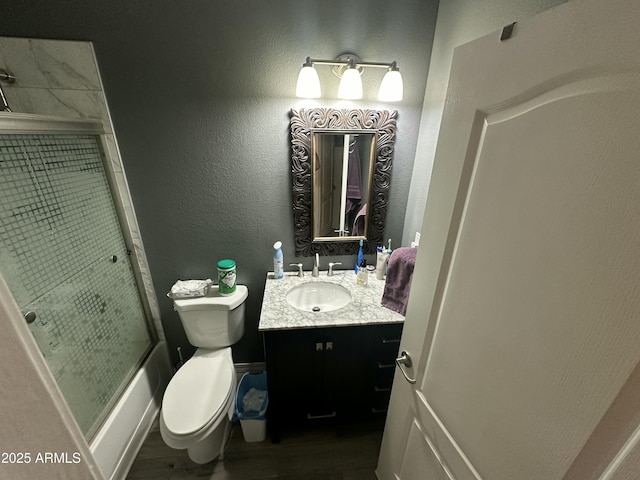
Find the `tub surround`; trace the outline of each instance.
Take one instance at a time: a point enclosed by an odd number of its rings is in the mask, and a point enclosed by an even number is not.
[[[336,327],[341,326],[357,326],[377,324],[403,323],[405,317],[380,305],[384,289],[385,281],[376,279],[374,275],[370,275],[366,286],[356,284],[356,273],[352,270],[335,270],[333,276],[328,276],[326,271],[321,272],[319,277],[312,277],[310,272],[306,272],[304,277],[298,277],[297,272],[286,272],[283,279],[275,279],[272,272],[268,273],[266,280],[259,326],[259,331],[267,331],[293,329]],[[285,299],[286,294],[291,288],[308,282],[329,282],[339,284],[348,290],[351,296],[351,302],[346,306],[340,309],[328,312],[308,312],[297,309],[287,303]]]
[[[125,478],[129,469],[133,463],[161,408],[162,396],[170,379],[171,366],[167,348],[165,342],[159,342],[133,378],[115,406],[112,413],[95,436],[90,445],[90,449],[102,475],[105,480],[114,480]]]

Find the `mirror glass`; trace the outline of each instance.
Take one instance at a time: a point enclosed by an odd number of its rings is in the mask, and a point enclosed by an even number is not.
[[[313,241],[334,241],[336,236],[345,241],[350,237],[366,240],[367,216],[367,205],[369,194],[375,139],[373,133],[352,131],[338,134],[334,132],[314,132],[312,140],[313,186],[312,211],[313,223]]]
[[[382,110],[343,110],[324,108],[291,110],[292,179],[295,245],[295,256],[330,255],[349,255],[357,253],[360,240],[365,240],[363,251],[374,254],[376,246],[382,245],[390,182],[395,138],[397,112]]]

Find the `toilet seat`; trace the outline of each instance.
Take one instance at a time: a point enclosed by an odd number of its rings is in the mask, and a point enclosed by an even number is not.
[[[233,392],[233,370],[228,360],[222,356],[199,356],[191,359],[184,364],[173,377],[164,394],[162,405],[162,418],[166,427],[175,436],[192,435],[209,426],[213,420],[217,418],[228,402],[229,397]]]

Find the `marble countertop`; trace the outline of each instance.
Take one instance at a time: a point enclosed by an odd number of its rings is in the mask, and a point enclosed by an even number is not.
[[[286,272],[284,278],[279,280],[274,279],[271,272],[267,274],[261,313],[258,330],[263,331],[289,329],[363,325],[389,323],[404,323],[404,316],[382,306],[381,301],[384,289],[385,280],[377,280],[374,275],[370,275],[366,286],[356,284],[356,276],[353,270],[335,270],[333,276],[329,277],[326,271],[322,271],[319,277],[312,277],[310,272],[306,272],[303,278],[298,277],[296,272]],[[309,282],[330,282],[339,284],[349,290],[352,300],[348,305],[340,309],[328,312],[309,312],[298,310],[287,303],[285,299],[286,293],[295,286]]]

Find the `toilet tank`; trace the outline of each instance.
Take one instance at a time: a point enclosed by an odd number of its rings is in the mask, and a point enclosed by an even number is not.
[[[245,306],[245,301],[248,295],[248,288],[243,285],[237,285],[234,294],[226,296],[220,294],[216,285],[210,288],[209,293],[204,297],[181,299],[174,300],[174,308],[178,313],[190,344],[196,347],[210,349],[227,347],[239,341],[244,332]]]

